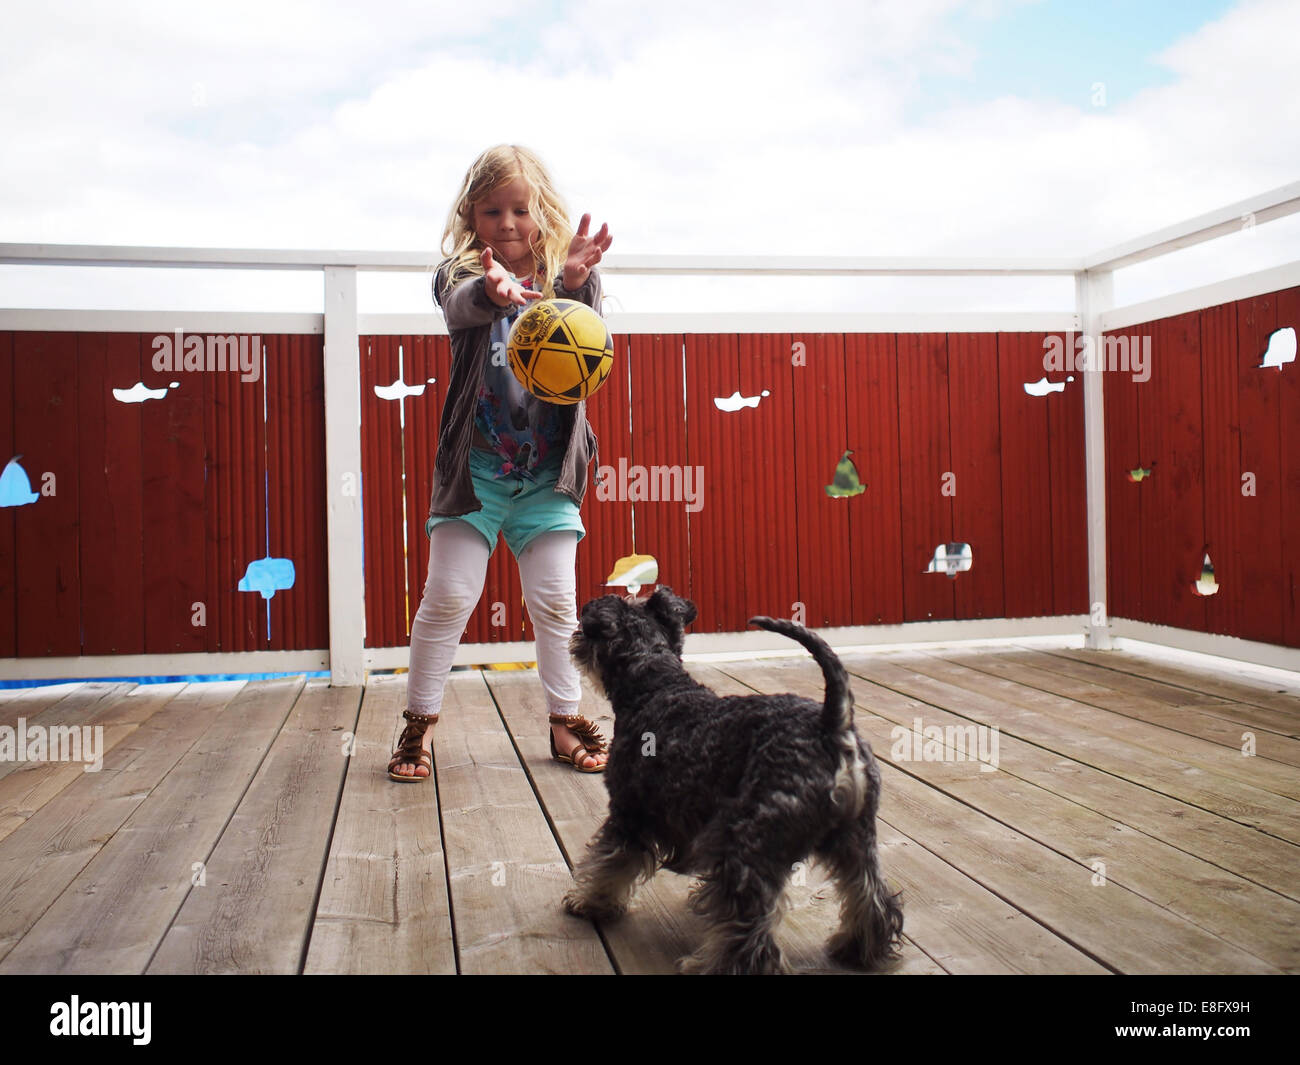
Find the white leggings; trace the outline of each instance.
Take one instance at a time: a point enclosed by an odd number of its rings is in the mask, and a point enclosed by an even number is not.
[[[467,623],[482,594],[491,550],[481,534],[465,521],[447,521],[432,529],[428,577],[410,636],[410,663],[408,681],[408,710],[424,714],[439,714],[445,682]],[[538,534],[528,543],[517,559],[525,602],[534,627],[538,668],[550,714],[576,715],[582,695],[579,676],[568,651],[569,639],[577,627],[575,577],[577,534],[571,530]]]

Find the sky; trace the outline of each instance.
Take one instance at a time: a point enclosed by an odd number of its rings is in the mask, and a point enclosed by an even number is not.
[[[1299,3],[1294,0],[1147,2],[1036,0],[840,0],[615,3],[592,0],[503,0],[490,6],[425,0],[227,2],[216,6],[132,0],[23,6],[6,0],[0,27],[0,242],[416,251],[435,261],[447,212],[467,166],[484,147],[501,142],[528,144],[544,158],[572,211],[608,223],[616,239],[609,255],[1081,256],[1300,179]],[[1070,280],[650,279],[610,275],[614,310],[1069,309]],[[320,311],[320,275],[0,266],[0,306]],[[1118,274],[1115,295],[1120,304],[1294,260],[1300,219],[1269,223]],[[365,275],[360,286],[363,311],[431,311],[427,275]]]

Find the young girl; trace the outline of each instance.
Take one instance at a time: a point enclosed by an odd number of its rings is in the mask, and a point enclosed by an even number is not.
[[[432,285],[451,337],[452,370],[441,418],[429,518],[430,554],[427,582],[411,631],[407,723],[388,768],[390,778],[407,783],[426,779],[431,771],[431,742],[446,679],[463,630],[482,593],[489,559],[500,531],[517,560],[525,600],[536,635],[538,668],[548,704],[553,757],[583,772],[603,771],[608,746],[592,723],[577,713],[582,688],[567,647],[576,626],[575,555],[584,530],[579,513],[596,444],[582,403],[562,406],[541,402],[522,389],[505,360],[505,342],[513,319],[530,300],[553,297],[580,300],[600,313],[601,283],[595,267],[613,241],[605,225],[589,236],[590,215],[583,215],[576,233],[569,227],[566,210],[541,162],[526,148],[502,145],[485,151],[468,170],[444,232],[442,250],[445,256]]]

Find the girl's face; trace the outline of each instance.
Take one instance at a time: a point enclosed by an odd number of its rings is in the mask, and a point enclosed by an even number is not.
[[[529,277],[535,270],[533,241],[539,229],[529,209],[529,188],[523,177],[517,177],[498,188],[474,205],[472,218],[474,231],[480,242],[492,249],[494,257],[518,277]]]

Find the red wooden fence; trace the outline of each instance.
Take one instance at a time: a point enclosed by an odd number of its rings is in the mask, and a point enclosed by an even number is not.
[[[1087,613],[1082,378],[1039,398],[1023,387],[1043,377],[1044,334],[618,335],[616,372],[588,406],[604,466],[699,470],[698,500],[630,500],[588,491],[578,569],[579,598],[598,595],[616,558],[636,551],[659,559],[660,581],[697,600],[696,632],[742,630],[751,614],[800,614],[812,626]],[[261,380],[244,383],[236,373],[156,373],[147,334],[0,332],[0,446],[0,463],[18,453],[39,501],[0,510],[0,658],[328,647],[322,348],[320,336],[268,336]],[[1105,374],[1110,615],[1300,646],[1296,591],[1300,530],[1300,371],[1256,369],[1271,331],[1297,320],[1298,289],[1116,332],[1152,335],[1152,378]],[[360,345],[367,647],[403,646],[423,587],[429,551],[424,532],[438,417],[450,366],[445,336],[362,336]],[[514,565],[501,545],[465,639],[487,642],[530,638]],[[268,554],[294,561],[296,582],[270,599],[236,589],[248,563]],[[954,579],[925,571],[937,545],[969,542],[974,566]],[[825,490],[847,450],[866,488],[859,495],[832,499]],[[1206,600],[1190,592],[1207,544],[1223,590]],[[121,404],[110,391],[137,383],[168,390],[165,400]],[[397,403],[375,394],[399,378],[426,391]],[[727,413],[713,402],[737,392],[758,404]],[[1136,484],[1124,472],[1141,465],[1155,472]],[[1242,495],[1242,473],[1254,473],[1255,495]]]
[[[1260,368],[1272,332],[1289,326],[1300,331],[1300,287],[1114,331],[1119,335],[1151,337],[1151,378],[1143,383],[1124,373],[1105,374],[1109,598],[1110,615],[1290,646],[1300,646],[1300,367]],[[1219,591],[1205,598],[1192,592],[1208,551]],[[1150,468],[1152,476],[1130,481],[1126,471]]]

